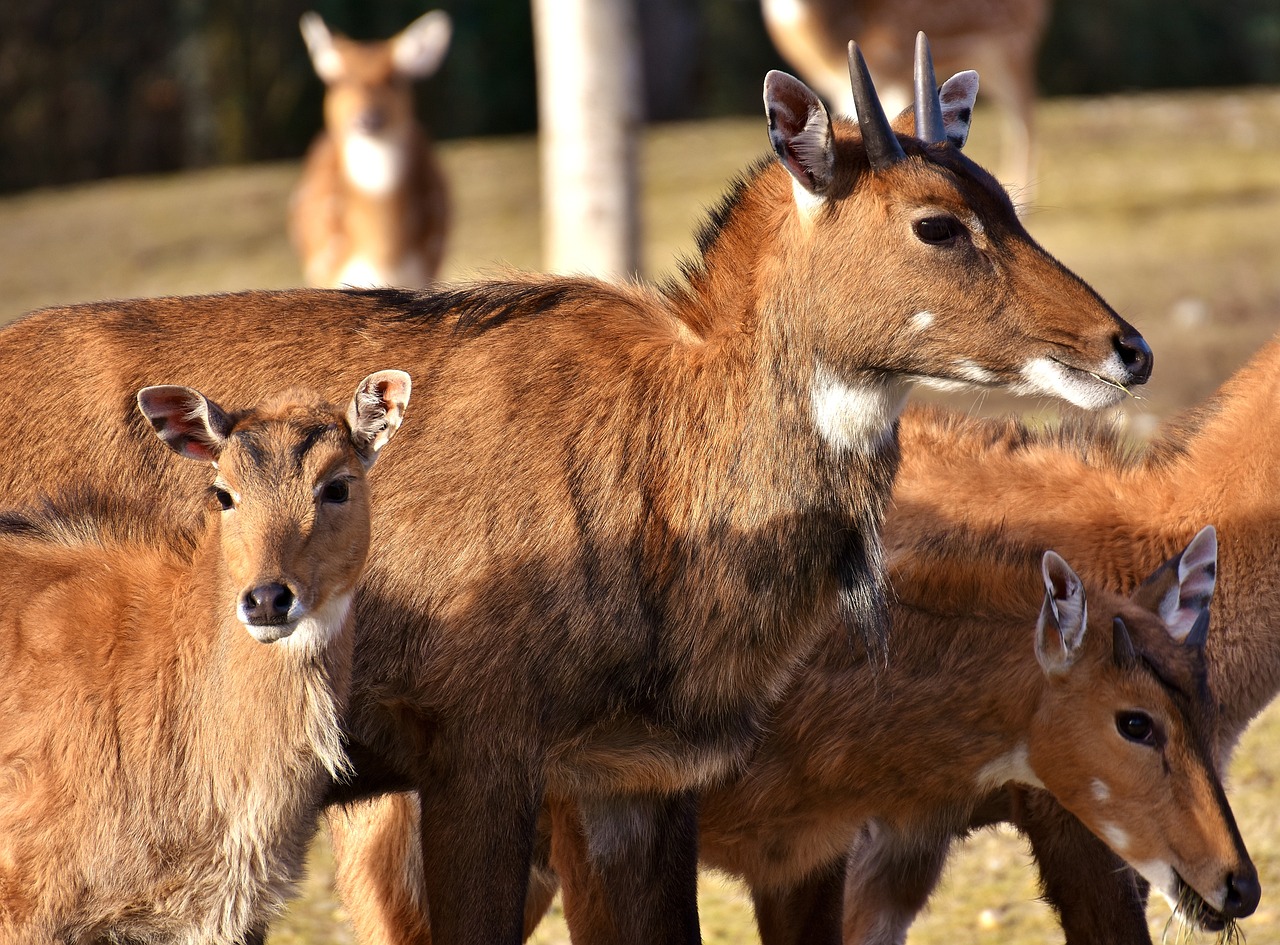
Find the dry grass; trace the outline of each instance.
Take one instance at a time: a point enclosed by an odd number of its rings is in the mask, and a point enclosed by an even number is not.
[[[1039,240],[1085,277],[1149,338],[1157,354],[1156,374],[1142,398],[1124,410],[1139,431],[1178,407],[1201,400],[1280,325],[1280,91],[1050,101],[1041,108],[1039,197],[1027,223]],[[91,299],[293,285],[301,278],[283,234],[284,211],[297,166],[292,164],[211,171],[157,179],[126,180],[0,199],[0,323],[34,307]],[[458,219],[446,275],[455,278],[538,264],[537,152],[531,140],[451,142],[443,153],[454,186]],[[646,268],[657,278],[673,272],[677,255],[692,252],[694,228],[731,175],[766,147],[763,120],[743,119],[651,130],[645,153]],[[912,945],[1020,944],[1061,941],[1037,894],[1017,838],[991,831],[974,839],[951,866],[946,885],[910,936]],[[1268,749],[1280,743],[1280,712],[1272,710],[1255,723],[1236,756],[1230,793],[1265,889],[1263,908],[1242,927],[1254,942],[1280,941],[1280,912],[1269,893],[1280,886],[1280,760]],[[273,934],[273,945],[351,942],[330,884],[327,848],[320,842],[303,898]],[[740,888],[717,877],[705,877],[702,908],[707,942],[754,941],[748,905]],[[993,156],[981,112],[971,147],[979,161]],[[549,921],[536,938],[547,945],[566,940],[562,922]],[[1157,937],[1164,928],[1169,910],[1154,902],[1150,921]],[[985,410],[1005,409],[1011,402],[992,397],[963,404]],[[1033,413],[1055,411],[1053,405],[1019,402],[1016,408]]]

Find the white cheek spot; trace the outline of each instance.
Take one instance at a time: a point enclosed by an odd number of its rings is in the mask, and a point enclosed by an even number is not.
[[[935,321],[935,314],[926,310],[918,312],[910,318],[909,323],[911,329],[918,332],[928,329]]]
[[[893,424],[905,404],[907,385],[899,381],[881,381],[856,385],[847,384],[819,363],[816,367],[811,390],[811,409],[815,425],[821,438],[835,450],[868,454],[879,450],[892,434]]]
[[[1043,784],[1030,765],[1027,744],[1020,744],[1011,751],[985,764],[978,772],[975,778],[975,782],[978,788],[984,791],[994,790],[1011,781],[1025,784],[1043,789]]]
[[[1092,792],[1094,799],[1100,803],[1105,803],[1111,798],[1111,791],[1108,785],[1100,779],[1095,778],[1091,783]]]
[[[1125,375],[1109,371],[1110,363],[1106,362],[1093,372],[1115,383],[1109,383],[1080,371],[1070,369],[1056,361],[1048,358],[1036,358],[1023,365],[1021,372],[1024,382],[1010,387],[1014,393],[1027,394],[1047,394],[1060,397],[1073,405],[1086,409],[1098,409],[1112,405],[1126,395],[1126,391],[1115,385]],[[1119,359],[1115,356],[1114,361],[1119,366]]]
[[[997,381],[997,376],[969,359],[963,359],[955,362],[956,372],[962,377],[973,383],[981,385],[991,385]]]
[[[1113,823],[1103,823],[1100,828],[1103,838],[1117,853],[1123,856],[1130,844],[1130,837],[1124,829]]]
[[[399,186],[404,172],[405,152],[398,142],[390,141],[359,133],[352,133],[346,137],[342,147],[343,164],[349,183],[358,190],[371,196],[387,196]]]

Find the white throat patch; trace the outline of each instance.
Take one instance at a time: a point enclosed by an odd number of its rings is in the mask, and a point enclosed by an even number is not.
[[[356,189],[370,196],[387,196],[399,186],[404,175],[405,165],[405,150],[399,143],[358,133],[352,133],[345,138],[342,150],[342,159],[347,180]]]
[[[1011,781],[1042,788],[1043,784],[1030,765],[1028,749],[1025,744],[1019,744],[1013,750],[985,764],[978,772],[975,779],[976,786],[983,790],[993,790]]]
[[[908,391],[908,383],[897,380],[848,384],[823,365],[817,364],[810,394],[813,420],[821,438],[836,451],[869,454],[879,450],[892,434],[892,425],[903,409]]]

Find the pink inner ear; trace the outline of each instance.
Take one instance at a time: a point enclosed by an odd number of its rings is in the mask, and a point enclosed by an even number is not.
[[[212,462],[215,458],[213,452],[209,449],[207,444],[195,438],[188,436],[174,437],[173,445],[178,452],[189,458],[200,461]]]

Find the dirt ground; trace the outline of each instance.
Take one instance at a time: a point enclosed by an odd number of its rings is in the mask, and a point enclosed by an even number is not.
[[[1142,395],[1119,410],[1122,420],[1139,439],[1170,413],[1203,399],[1280,326],[1280,89],[1050,101],[1040,106],[1038,196],[1025,215],[1031,234],[1085,278],[1146,336],[1155,352],[1155,376]],[[104,183],[0,198],[0,323],[43,305],[105,298],[287,286],[301,281],[282,229],[288,194],[299,168],[291,163]],[[531,139],[448,142],[442,154],[454,188],[457,221],[445,273],[452,279],[538,265],[537,153]],[[645,269],[657,279],[673,273],[678,256],[692,252],[694,228],[731,175],[767,147],[763,119],[744,119],[654,128],[648,133],[644,159]],[[991,832],[975,839],[951,867],[948,883],[910,937],[911,945],[1061,941],[1036,892],[1017,839]],[[1264,889],[1263,908],[1243,926],[1254,942],[1280,941],[1280,771],[1280,714],[1274,709],[1256,723],[1236,756],[1229,790],[1244,834],[1259,867]],[[273,944],[351,942],[331,886],[326,847],[320,842],[302,899],[272,933]],[[709,942],[753,941],[749,907],[739,887],[709,875],[703,892],[704,935]],[[1057,405],[970,395],[950,402],[965,409],[1051,415]],[[969,149],[986,163],[995,156],[987,117],[980,109]],[[549,921],[538,932],[540,943],[564,941],[563,925]],[[1169,913],[1153,903],[1152,928],[1159,934]]]

